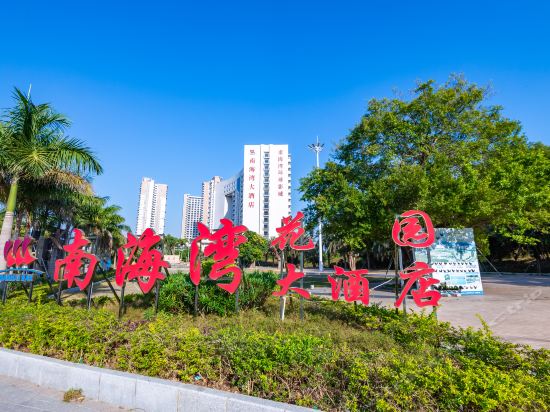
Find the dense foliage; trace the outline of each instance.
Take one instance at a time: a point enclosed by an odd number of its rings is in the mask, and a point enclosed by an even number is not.
[[[501,107],[486,105],[488,91],[459,77],[452,77],[447,84],[438,87],[432,80],[418,85],[411,99],[389,98],[371,100],[361,121],[336,147],[331,160],[323,168],[313,172],[301,181],[302,198],[308,202],[307,216],[312,227],[321,217],[327,240],[342,240],[341,249],[351,256],[366,249],[370,250],[388,239],[395,214],[411,209],[419,209],[428,212],[437,227],[473,227],[479,244],[487,249],[489,235],[498,235],[519,246],[538,245],[550,229],[550,157],[548,148],[541,143],[528,143],[519,122],[504,117]]]
[[[195,286],[191,281],[188,274],[179,273],[169,276],[163,284],[159,298],[159,308],[164,311],[172,313],[185,312],[193,313],[194,307]],[[274,272],[244,272],[239,292],[239,307],[243,309],[257,308],[262,307],[275,288],[277,276]],[[235,312],[235,297],[217,286],[218,281],[202,280],[199,285],[199,294],[198,309],[200,313],[214,313],[220,315],[229,314]]]
[[[2,346],[68,360],[204,385],[327,410],[432,411],[459,411],[549,410],[550,406],[550,352],[520,347],[495,339],[487,330],[456,329],[429,316],[413,315],[404,318],[391,311],[374,306],[358,307],[341,302],[321,301],[306,302],[306,321],[298,321],[297,305],[290,306],[285,323],[277,320],[277,301],[273,299],[261,310],[241,311],[240,315],[226,317],[159,314],[155,319],[118,321],[114,313],[105,309],[84,310],[79,308],[60,307],[54,304],[29,304],[10,301],[0,318],[0,342]]]

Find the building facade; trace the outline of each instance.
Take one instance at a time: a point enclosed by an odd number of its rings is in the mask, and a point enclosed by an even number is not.
[[[155,183],[153,179],[144,176],[141,183],[136,226],[136,235],[141,235],[146,228],[151,228],[158,234],[164,234],[166,209],[167,194],[168,188],[166,184]]]
[[[220,183],[222,179],[218,176],[214,176],[213,178],[208,181],[202,182],[202,212],[200,221],[204,224],[211,230],[215,229],[218,226],[214,223],[215,221],[214,215],[215,211],[216,187],[218,183]]]
[[[203,214],[203,196],[194,196],[189,194],[185,194],[183,204],[182,217],[181,238],[192,240],[199,235],[197,223],[201,222]]]

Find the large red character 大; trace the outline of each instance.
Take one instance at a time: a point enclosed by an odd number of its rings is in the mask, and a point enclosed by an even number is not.
[[[25,237],[24,239],[9,240],[5,243],[4,250],[4,256],[6,263],[6,267],[17,267],[28,266],[37,259],[31,255],[30,245],[33,239],[29,237]]]
[[[435,231],[431,220],[427,213],[419,210],[409,210],[401,215],[402,220],[395,219],[392,230],[392,237],[394,242],[399,246],[409,246],[415,248],[424,248],[429,246],[435,241]],[[419,218],[423,219],[425,226],[424,229],[420,222]]]
[[[202,223],[197,223],[199,236],[192,241],[190,255],[190,277],[193,284],[198,285],[200,281],[202,266],[199,258],[200,248],[200,243],[202,240],[209,242],[204,249],[203,255],[206,257],[212,256],[214,260],[209,277],[214,280],[216,280],[225,275],[231,274],[233,277],[231,283],[219,283],[218,286],[223,289],[232,294],[237,290],[242,278],[242,270],[235,264],[239,254],[238,246],[247,241],[246,237],[242,235],[248,229],[244,226],[235,226],[231,220],[227,219],[220,219],[221,227],[213,233]]]
[[[157,280],[165,280],[165,275],[160,271],[170,267],[169,263],[164,260],[162,253],[158,250],[152,249],[161,239],[151,228],[147,228],[138,239],[130,233],[127,234],[127,243],[117,250],[117,263],[115,275],[115,280],[118,286],[122,286],[125,281],[130,281],[136,278],[140,288],[144,294],[148,293],[153,287]],[[128,257],[125,257],[124,249],[129,250]]]
[[[336,277],[328,276],[326,277],[331,285],[332,293],[332,300],[338,300],[343,286],[344,298],[347,302],[361,301],[365,306],[369,304],[369,280],[362,276],[368,274],[368,270],[364,269],[363,270],[345,271],[342,267],[334,266]]]
[[[417,290],[413,290],[411,294],[413,297],[415,304],[420,307],[431,306],[437,306],[441,295],[439,291],[433,290],[429,290],[430,287],[440,282],[439,280],[431,277],[426,277],[427,275],[431,275],[435,270],[433,269],[427,264],[423,262],[416,262],[399,273],[400,278],[406,281],[406,283],[398,300],[394,303],[395,307],[399,307],[409,291],[417,280],[419,282],[419,286]]]
[[[67,252],[67,256],[63,259],[59,259],[55,262],[54,279],[57,281],[63,279],[67,280],[68,287],[72,287],[73,281],[81,291],[87,287],[92,279],[98,259],[95,255],[86,252],[82,249],[91,242],[83,234],[80,229],[74,229],[74,238],[73,242],[62,247]],[[83,279],[81,276],[83,270],[85,270]]]
[[[305,290],[301,288],[291,286],[295,281],[299,280],[304,277],[304,273],[296,271],[295,265],[289,263],[287,266],[287,276],[282,279],[277,280],[277,284],[282,287],[280,290],[272,293],[272,295],[277,296],[283,296],[287,294],[289,290],[293,291],[306,299],[310,299],[310,293]]]
[[[304,234],[304,230],[301,224],[304,216],[302,212],[297,212],[295,217],[290,216],[282,218],[282,226],[275,231],[280,235],[271,242],[271,246],[280,248],[278,250],[283,250],[288,243],[291,249],[300,250],[310,250],[314,248],[313,240],[309,239],[308,243],[304,245],[297,245],[296,243],[300,237]]]

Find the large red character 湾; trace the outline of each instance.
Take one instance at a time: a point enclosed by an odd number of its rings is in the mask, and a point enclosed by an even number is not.
[[[415,304],[420,307],[429,306],[437,306],[441,295],[437,290],[428,290],[432,286],[439,283],[438,279],[424,277],[430,275],[435,271],[427,264],[423,262],[416,262],[399,273],[400,278],[406,281],[406,283],[398,300],[394,303],[395,307],[399,307],[409,291],[417,280],[419,282],[419,286],[417,290],[413,290],[411,294],[413,297]]]
[[[399,246],[409,246],[415,248],[424,248],[429,246],[435,241],[435,231],[431,220],[427,213],[419,210],[411,210],[401,214],[402,220],[396,218],[392,229],[392,237],[394,242]],[[425,224],[425,228],[420,224],[419,217],[423,219]]]
[[[122,286],[126,280],[129,281],[137,278],[139,286],[143,293],[147,293],[154,287],[156,280],[165,280],[165,275],[161,273],[161,269],[170,267],[169,263],[163,260],[163,254],[158,250],[152,249],[161,239],[151,228],[147,228],[138,239],[130,233],[127,234],[127,243],[117,250],[117,263],[115,277],[117,285]],[[124,248],[130,251],[126,259],[124,252]]]
[[[304,245],[296,245],[296,243],[300,237],[304,234],[304,230],[301,226],[301,221],[304,216],[302,212],[297,212],[296,217],[289,216],[282,219],[282,227],[276,229],[279,236],[271,242],[271,246],[277,247],[282,251],[288,243],[291,248],[297,250],[309,250],[314,248],[313,240],[309,239],[308,243]]]
[[[227,219],[220,219],[221,227],[213,233],[203,224],[199,222],[197,225],[199,232],[199,236],[192,241],[190,255],[190,277],[193,284],[198,285],[201,277],[201,264],[199,259],[200,243],[203,240],[211,242],[204,248],[204,257],[212,256],[214,260],[209,277],[214,280],[216,280],[225,275],[232,274],[234,279],[229,283],[221,283],[217,285],[232,294],[236,291],[241,281],[242,275],[241,269],[235,264],[239,254],[238,246],[247,241],[246,237],[242,235],[248,229],[244,226],[235,226],[231,220]]]
[[[95,255],[88,253],[81,249],[90,243],[90,242],[84,235],[80,229],[74,229],[74,239],[72,243],[62,247],[68,253],[65,258],[56,260],[55,264],[54,279],[57,281],[63,279],[67,280],[68,287],[71,287],[74,282],[82,292],[87,287],[92,279],[98,259]],[[87,262],[88,265],[82,280],[81,273]],[[63,268],[63,276],[60,275]]]

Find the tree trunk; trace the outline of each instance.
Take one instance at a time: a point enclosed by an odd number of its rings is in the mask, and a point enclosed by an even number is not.
[[[16,203],[18,184],[17,178],[13,178],[11,184],[9,195],[6,206],[6,210],[2,225],[0,236],[0,270],[6,270],[6,263],[3,252],[5,243],[11,239],[12,228],[14,220],[14,215]]]

